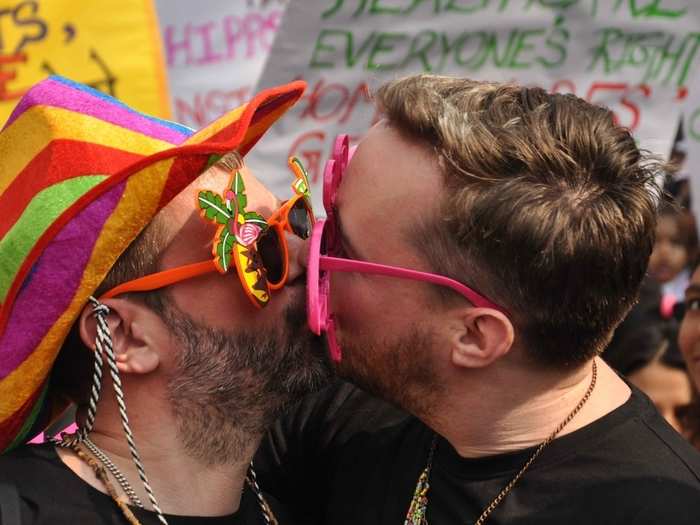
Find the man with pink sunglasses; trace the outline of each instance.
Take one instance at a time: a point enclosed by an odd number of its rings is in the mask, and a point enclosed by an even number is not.
[[[341,136],[325,171],[324,192],[327,219],[314,225],[307,264],[309,324],[313,332],[326,334],[330,354],[340,375],[358,386],[341,383],[302,402],[296,413],[282,419],[260,449],[256,462],[268,487],[305,523],[406,525],[484,523],[532,524],[697,523],[700,518],[700,456],[660,417],[649,400],[599,358],[617,325],[636,300],[652,246],[658,189],[653,182],[663,166],[640,152],[628,131],[616,126],[611,112],[570,95],[550,94],[540,89],[427,75],[391,81],[377,92],[377,103],[385,118],[370,130],[355,152]]]

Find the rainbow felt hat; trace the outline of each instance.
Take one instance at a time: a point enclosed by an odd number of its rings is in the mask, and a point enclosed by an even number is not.
[[[250,101],[197,132],[182,126],[139,113],[103,93],[55,75],[35,85],[23,97],[0,133],[0,452],[13,448],[42,430],[47,409],[54,405],[47,379],[62,344],[87,301],[119,257],[156,213],[221,155],[235,149],[244,155],[276,120],[302,96],[306,84],[298,81],[262,92]]]

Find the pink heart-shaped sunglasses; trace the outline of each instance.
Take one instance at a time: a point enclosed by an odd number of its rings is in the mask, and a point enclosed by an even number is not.
[[[318,220],[314,225],[310,239],[307,275],[307,303],[308,323],[311,331],[317,335],[326,332],[330,355],[333,361],[338,362],[342,359],[342,352],[336,337],[336,325],[335,318],[329,310],[330,282],[330,272],[355,272],[428,282],[450,288],[463,296],[475,306],[492,308],[507,314],[506,310],[469,287],[446,276],[409,269],[338,257],[341,240],[337,228],[335,201],[337,191],[345,171],[356,147],[350,147],[348,135],[339,135],[335,142],[331,157],[325,164],[323,186],[323,201],[327,216],[326,220]]]

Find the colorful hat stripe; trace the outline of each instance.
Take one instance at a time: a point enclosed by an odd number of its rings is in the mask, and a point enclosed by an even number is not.
[[[89,115],[110,123],[177,145],[181,143],[192,134],[193,130],[185,126],[139,113],[120,102],[101,92],[61,77],[53,76],[35,87],[18,104],[9,118],[5,126],[6,128],[28,109],[35,105],[36,101],[40,101],[42,106],[49,106],[66,109],[81,114]],[[101,99],[101,103],[96,103],[96,99]]]
[[[3,358],[0,364],[0,380],[4,378],[21,363],[37,346],[58,318],[68,306],[83,277],[84,269],[92,254],[92,248],[101,231],[101,226],[105,223],[121,198],[124,188],[123,184],[108,192],[103,198],[90,204],[56,235],[54,242],[50,243],[32,269],[31,277],[25,281],[23,291],[17,298],[7,328],[0,337],[0,347],[4,349]],[[36,383],[24,385],[23,389],[35,390]],[[0,422],[6,416],[0,411]]]
[[[47,382],[29,396],[26,401],[17,411],[12,417],[0,424],[0,454],[9,448],[10,443],[14,443],[13,436],[17,436],[17,434],[26,431],[25,422],[27,419],[31,419],[41,412],[48,386],[48,382]],[[33,420],[30,425],[34,426]]]
[[[0,221],[0,238],[4,236],[22,214],[27,202],[44,189],[58,183],[75,176],[79,173],[87,174],[92,173],[106,174],[123,168],[139,159],[142,155],[94,144],[86,144],[79,148],[76,141],[68,140],[60,140],[50,143],[23,171],[27,172],[16,177],[4,193],[0,194],[0,207],[3,211],[2,221]],[[45,177],[31,177],[30,173],[46,173]],[[64,158],[70,158],[70,162],[59,162]],[[78,148],[81,154],[75,154]]]
[[[100,225],[94,216],[82,212],[63,230],[76,223],[83,223],[82,227],[100,232],[88,261],[74,258],[71,265],[80,268],[94,268],[94,273],[74,275],[70,283],[72,300],[59,311],[55,308],[45,312],[45,318],[42,327],[46,336],[40,341],[33,338],[25,344],[18,329],[13,331],[20,337],[6,342],[10,345],[25,345],[22,355],[15,357],[15,366],[21,363],[11,375],[0,381],[0,396],[9,395],[14,391],[25,395],[38,385],[45,372],[41,364],[46,361],[46,353],[61,343],[66,331],[66,325],[70,326],[84,306],[88,297],[99,284],[113,263],[112,250],[120,244],[129,245],[132,239],[124,238],[124,221],[138,223],[126,225],[130,232],[139,229],[150,221],[166,180],[167,169],[155,164],[130,177],[123,193],[115,204],[110,217],[102,223],[102,229],[95,228]],[[8,333],[14,326],[31,330],[32,324],[37,322],[36,306],[41,305],[42,297],[25,288],[17,301],[8,326]],[[56,270],[43,254],[33,273],[27,288],[33,286],[43,272],[49,280]],[[71,250],[70,241],[78,245],[85,244],[87,240],[68,235],[65,249]],[[44,254],[59,255],[52,250],[55,242],[47,247]],[[21,310],[30,310],[29,305],[35,305],[35,311],[22,315]],[[7,416],[0,409],[0,427]],[[5,346],[7,332],[0,340],[0,347]],[[64,236],[64,230],[55,238],[59,243]],[[40,293],[44,283],[40,283],[36,292]],[[12,375],[22,379],[21,383],[12,379]],[[64,286],[61,296],[65,296],[67,291]],[[172,163],[171,159],[165,159],[163,163]],[[138,210],[134,209],[133,203],[138,203]],[[94,202],[86,210],[96,207]],[[123,184],[109,192],[120,189]],[[26,355],[36,347],[32,354]]]
[[[196,137],[206,137],[208,141],[223,142],[240,142],[237,150],[244,155],[250,150],[272,124],[298,100],[298,92],[290,92],[277,97],[273,100],[259,106],[251,116],[242,115],[238,126],[222,127],[219,121],[192,136],[182,147],[187,147],[188,143]],[[190,172],[195,167],[187,165],[193,161],[191,157],[184,156],[176,160],[172,170],[174,176],[178,173],[185,174]],[[172,191],[165,191],[161,200],[161,206],[174,197]],[[231,116],[240,113],[232,110],[231,115],[227,115],[220,120],[224,122],[235,121]],[[242,139],[236,138],[242,128],[247,131]],[[226,153],[226,148],[222,147],[220,153]],[[250,123],[246,129],[246,117]],[[198,169],[203,169],[205,164]],[[253,105],[252,101],[248,107]],[[0,328],[2,322],[0,318]]]
[[[182,144],[185,145],[202,140],[220,142],[226,140],[238,133],[238,129],[242,127],[246,128],[246,116],[241,117],[238,126],[233,127],[229,126],[241,115],[238,111],[233,111],[224,116],[211,125],[195,133]],[[280,95],[275,99],[259,106],[253,115],[248,116],[253,119],[248,126],[252,126],[254,122],[258,122],[268,117],[272,117],[268,122],[277,120],[280,115],[287,111],[298,99],[293,92]],[[251,131],[249,128],[246,134],[248,144],[239,146],[238,150],[245,154],[257,141],[262,134],[259,134],[253,139]]]
[[[56,143],[81,144],[75,151],[67,146],[61,150],[67,161],[88,150],[99,156],[110,147],[134,156],[131,161],[122,158],[102,174],[107,178],[76,198],[41,234],[41,229],[24,242],[7,242],[15,249],[19,243],[22,251],[13,254],[12,258],[24,256],[0,307],[0,445],[1,451],[15,438],[36,404],[57,354],[67,334],[87,302],[119,256],[160,209],[206,168],[212,156],[236,149],[246,153],[273,122],[300,98],[305,86],[301,81],[261,93],[243,109],[231,113],[200,133],[200,139],[189,139],[179,146],[126,129],[97,115],[94,105],[103,105],[125,109],[113,100],[77,86],[68,89],[90,93],[93,116],[85,108],[71,109],[42,105],[41,99],[17,109],[12,121],[0,135],[0,210],[12,212],[12,222],[0,239],[30,223],[25,213],[38,192],[21,192],[21,179],[44,178],[47,170],[29,168],[31,160],[43,153],[52,170],[58,163],[45,148],[59,149]],[[40,192],[53,190],[53,186],[80,184],[63,181],[84,175],[101,174],[94,168],[86,173],[72,165],[72,174],[53,176],[33,187]],[[21,197],[22,205],[5,200],[5,189]],[[11,145],[28,141],[32,144],[20,151],[13,151]],[[171,125],[148,119],[169,129]],[[90,134],[79,128],[91,128]],[[6,160],[2,153],[12,153]]]
[[[20,217],[4,237],[0,238],[0,253],[3,257],[0,261],[0,304],[4,299],[9,287],[21,265],[38,239],[60,214],[64,212],[77,199],[105,179],[106,175],[94,175],[77,177],[58,183],[41,191],[33,198]],[[0,362],[0,378],[6,376],[3,372],[4,362]]]
[[[49,385],[49,381],[46,381],[42,388],[38,391],[39,395],[34,399],[31,400],[34,402],[28,405],[31,409],[21,427],[17,432],[14,441],[7,446],[7,449],[11,449],[23,443],[30,435],[31,430],[35,425],[40,415],[41,415]],[[0,443],[0,453],[4,452],[2,443]]]
[[[143,136],[134,131],[124,129],[110,123],[105,123],[91,116],[79,115],[61,108],[51,108],[35,107],[22,114],[24,118],[20,118],[0,135],[0,157],[3,161],[0,165],[0,192],[4,192],[15,177],[23,172],[24,168],[53,140],[66,139],[123,149],[130,152],[147,155],[173,147],[171,143],[154,138]],[[13,152],[10,156],[9,151],[19,143],[23,144],[21,152]],[[36,126],[39,119],[46,123],[42,126]],[[93,132],[96,128],[102,129],[98,135]],[[80,149],[74,153],[80,154]],[[50,127],[55,130],[50,132]]]
[[[181,146],[181,148],[193,147],[188,145],[196,139],[222,143],[218,153],[226,153],[229,148],[225,143],[238,143],[237,150],[244,156],[263,135],[268,128],[298,100],[299,91],[291,91],[282,94],[258,106],[255,105],[255,100],[246,106],[233,111],[223,117],[208,127],[196,133]],[[202,171],[207,164],[196,166],[191,163],[200,161],[189,156],[182,156],[175,161],[170,175],[175,182],[178,177],[185,177],[194,170]],[[170,201],[179,190],[173,193],[181,185],[174,183],[164,191],[159,207]],[[246,130],[244,136],[239,138],[242,130]],[[236,122],[237,115],[241,119]],[[254,113],[249,110],[255,108]],[[210,146],[211,151],[216,149]],[[0,330],[2,325],[0,318]]]

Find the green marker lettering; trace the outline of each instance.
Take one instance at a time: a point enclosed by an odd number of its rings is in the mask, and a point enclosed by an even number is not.
[[[400,66],[404,68],[416,58],[421,62],[423,72],[433,72],[428,55],[428,54],[433,48],[438,38],[437,32],[429,30],[424,30],[419,33],[412,39],[408,54]]]
[[[554,28],[545,40],[545,46],[556,53],[559,57],[549,60],[543,57],[536,58],[536,61],[544,67],[549,69],[560,66],[567,59],[567,45],[570,33],[564,25],[564,18],[560,16],[555,20]]]
[[[318,54],[325,52],[329,52],[332,58],[337,51],[337,48],[330,46],[325,43],[326,37],[331,36],[329,37],[338,36],[348,38],[348,33],[342,30],[322,29],[318,35],[310,63],[310,68],[333,68],[335,64],[333,61],[322,61]]]
[[[474,64],[479,62],[483,63],[485,56],[489,35],[484,32],[479,32],[475,33],[463,33],[455,44],[455,63],[461,66],[470,67]],[[475,52],[466,60],[462,55],[464,50],[472,39],[478,39]],[[484,57],[480,59],[480,55],[484,55]]]
[[[525,30],[515,31],[515,39],[509,61],[509,67],[515,69],[528,69],[531,65],[531,61],[523,62],[519,62],[518,60],[523,53],[534,49],[535,45],[527,41],[533,36],[546,34],[544,29],[531,29],[529,30]]]
[[[471,5],[456,5],[460,3],[459,0],[449,0],[445,7],[443,11],[448,12],[473,13],[484,8],[487,4],[489,0],[478,0],[480,3],[475,4],[470,0]]]
[[[381,5],[383,0],[371,0],[371,3],[369,13],[373,15],[376,14],[389,14],[396,15],[401,14],[403,8],[394,6],[385,6]]]
[[[609,52],[609,47],[618,42],[623,38],[623,34],[620,29],[612,28],[606,28],[598,32],[603,34],[600,42],[593,50],[591,62],[586,70],[590,71],[596,68],[599,61],[602,61],[603,69],[604,73],[609,73],[611,70],[611,63],[612,59]]]
[[[336,0],[335,5],[332,6],[327,10],[321,13],[321,19],[326,19],[334,15],[342,6],[344,2],[344,0]]]
[[[408,35],[397,33],[380,33],[374,41],[374,45],[369,53],[367,65],[367,69],[372,70],[389,70],[394,69],[400,64],[396,63],[391,63],[381,64],[376,62],[376,55],[384,53],[392,53],[395,49],[395,45],[399,42],[406,39]]]
[[[635,18],[643,17],[650,18],[669,18],[673,19],[681,17],[685,15],[687,11],[686,8],[677,10],[669,9],[665,9],[661,7],[662,0],[646,0],[647,4],[640,7],[638,4],[638,0],[627,0],[627,6],[631,15]],[[613,9],[617,12],[622,4],[625,0],[617,0]]]

